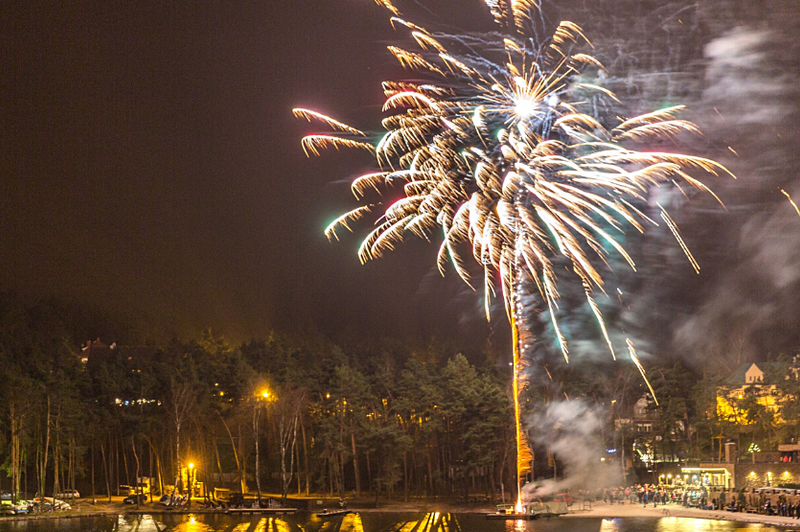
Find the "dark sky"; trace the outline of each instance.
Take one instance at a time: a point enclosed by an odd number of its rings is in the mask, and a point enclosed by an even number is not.
[[[360,239],[345,232],[341,243],[328,243],[322,232],[329,221],[357,204],[349,190],[349,179],[374,168],[369,156],[348,150],[307,160],[299,144],[302,136],[319,128],[290,115],[294,106],[312,107],[366,130],[380,130],[381,80],[405,77],[384,46],[408,41],[390,28],[387,13],[369,0],[286,0],[191,2],[0,1],[0,286],[31,298],[51,294],[88,302],[154,323],[168,333],[191,336],[208,326],[238,341],[263,336],[270,330],[319,329],[326,333],[459,336],[481,342],[491,331],[482,318],[481,301],[450,272],[443,280],[434,268],[437,243],[409,242],[388,258],[360,265],[355,253]],[[678,216],[704,268],[703,277],[684,282],[691,268],[679,269],[671,286],[640,295],[641,322],[653,321],[687,349],[744,328],[749,350],[763,351],[763,335],[786,334],[791,341],[772,343],[770,349],[784,348],[797,338],[797,302],[788,295],[800,289],[800,228],[779,187],[800,197],[795,171],[797,139],[797,37],[800,18],[793,2],[710,1],[705,3],[607,0],[579,4],[589,35],[605,32],[613,46],[597,51],[631,96],[660,90],[670,97],[687,97],[698,113],[695,117],[717,149],[734,144],[741,158],[722,160],[744,176],[742,188],[721,187],[732,214],[728,219],[703,202],[697,216],[710,213],[712,223]],[[415,20],[438,29],[494,30],[481,0],[399,1]],[[613,40],[618,36],[637,38],[652,51],[631,53]],[[691,70],[693,86],[673,91],[668,85]],[[675,314],[675,301],[691,301]],[[664,70],[656,76],[643,65]]]
[[[361,266],[356,257],[357,237],[331,245],[321,232],[330,220],[356,204],[345,181],[372,164],[369,158],[353,152],[307,160],[300,147],[301,136],[314,128],[290,115],[294,105],[312,106],[367,128],[379,128],[382,80],[398,71],[385,50],[386,38],[395,38],[385,12],[367,0],[321,0],[202,2],[94,2],[80,0],[69,2],[0,2],[0,101],[0,170],[0,286],[28,296],[55,294],[91,302],[120,312],[148,316],[169,330],[190,335],[208,325],[238,339],[264,335],[270,329],[302,328],[313,324],[327,332],[349,328],[357,332],[439,334],[459,324],[463,313],[475,314],[479,301],[457,299],[462,287],[454,282],[430,282],[436,247],[413,243],[390,259]],[[480,3],[472,14],[487,24]]]

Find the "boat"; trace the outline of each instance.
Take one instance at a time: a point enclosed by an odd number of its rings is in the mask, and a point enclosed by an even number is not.
[[[486,514],[486,518],[492,520],[528,520],[537,519],[543,517],[550,517],[567,514],[569,510],[566,502],[562,501],[545,502],[539,501],[532,501],[523,505],[523,512],[516,512],[514,505],[508,504],[502,504],[497,506],[497,512]]]
[[[321,512],[316,512],[315,516],[324,518],[327,517],[338,516],[345,515],[352,512],[352,510],[343,509],[329,510],[327,509]]]

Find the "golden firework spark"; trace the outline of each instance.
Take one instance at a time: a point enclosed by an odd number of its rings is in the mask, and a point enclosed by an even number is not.
[[[800,208],[798,208],[798,206],[788,193],[783,189],[781,189],[781,193],[787,198],[798,214],[800,217]]]
[[[632,341],[629,338],[625,340],[628,347],[630,357],[639,371],[642,377],[649,389],[657,407],[658,405],[658,401],[655,392],[646,376],[646,372],[639,359],[637,355]]]

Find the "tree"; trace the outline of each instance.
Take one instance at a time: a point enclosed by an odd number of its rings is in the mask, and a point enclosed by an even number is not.
[[[294,462],[298,428],[301,412],[305,405],[306,391],[293,387],[286,383],[280,390],[276,403],[275,414],[278,418],[280,462],[281,470],[281,500],[285,504],[291,482],[294,476]]]
[[[170,380],[170,391],[168,401],[168,406],[171,418],[175,428],[175,454],[177,470],[176,479],[176,488],[182,481],[182,464],[183,462],[181,452],[181,431],[191,414],[195,403],[197,399],[197,392],[195,388],[194,383],[179,376],[173,376]],[[186,487],[181,486],[182,490]]]

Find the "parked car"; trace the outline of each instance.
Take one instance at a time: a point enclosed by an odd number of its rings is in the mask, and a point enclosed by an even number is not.
[[[123,504],[137,504],[137,497],[139,504],[143,504],[147,502],[148,497],[144,494],[133,494],[123,499]]]
[[[59,499],[71,499],[69,498],[75,499],[80,498],[80,494],[78,490],[66,490],[56,494],[55,497]]]
[[[127,485],[120,485],[119,488],[119,494],[122,496],[126,497],[135,494],[135,490],[133,486]]]

